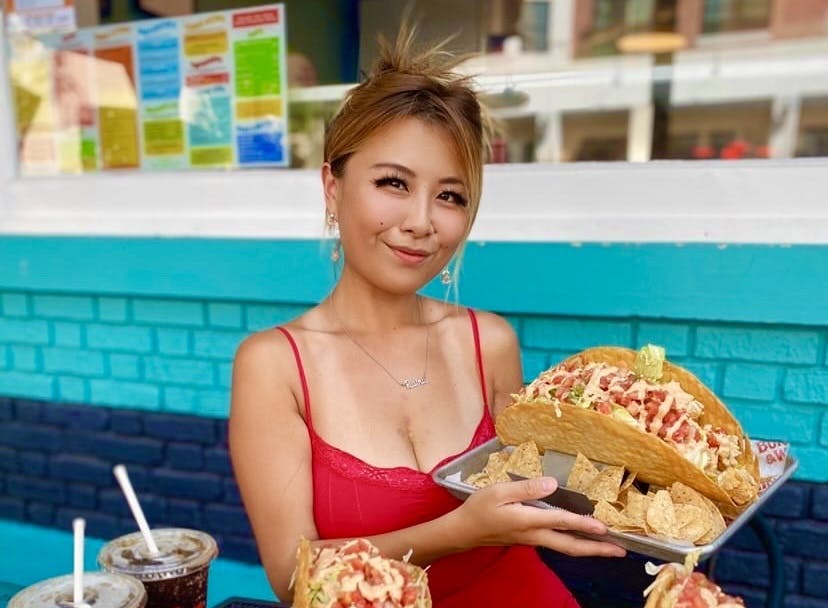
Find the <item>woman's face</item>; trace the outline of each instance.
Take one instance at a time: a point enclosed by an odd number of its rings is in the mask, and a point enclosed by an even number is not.
[[[348,160],[342,178],[334,178],[327,164],[323,169],[323,179],[328,209],[337,216],[345,262],[348,270],[356,273],[378,288],[396,294],[415,292],[445,267],[464,238],[468,220],[468,197],[461,164],[454,150],[453,142],[444,130],[418,119],[406,118],[395,122],[373,134]]]

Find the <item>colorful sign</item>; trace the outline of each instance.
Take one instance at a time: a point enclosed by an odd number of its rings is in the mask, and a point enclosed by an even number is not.
[[[76,15],[74,5],[74,0],[6,0],[6,11],[9,16],[9,32],[47,33],[64,32],[73,31],[76,27]]]
[[[147,170],[287,166],[286,71],[285,14],[282,4],[84,29],[72,33],[12,38],[12,73],[22,172],[26,174],[80,173],[101,170],[142,169]]]
[[[138,82],[140,94],[140,114],[142,129],[142,145],[143,167],[149,169],[179,169],[187,167],[186,145],[184,121],[179,110],[179,101],[182,89],[181,46],[180,24],[177,20],[167,19],[135,25],[138,54]]]
[[[280,164],[285,162],[285,143],[286,123],[283,100],[285,63],[279,60],[285,56],[285,40],[283,24],[284,13],[277,7],[267,7],[254,10],[233,13],[233,52],[235,67],[235,98],[236,144],[239,164],[243,166],[255,165]]]

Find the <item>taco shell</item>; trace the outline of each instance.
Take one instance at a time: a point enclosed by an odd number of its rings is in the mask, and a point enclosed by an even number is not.
[[[310,578],[311,556],[312,549],[309,541],[303,537],[300,541],[297,551],[297,564],[294,579],[294,593],[293,608],[309,608],[310,604]]]
[[[515,402],[506,408],[496,419],[497,436],[504,445],[515,445],[531,439],[541,448],[571,454],[581,453],[592,460],[613,465],[623,465],[641,481],[666,487],[678,480],[723,506],[726,513],[739,513],[757,495],[742,488],[728,493],[671,445],[658,437],[610,416],[563,401],[559,403],[560,418],[556,414],[556,408],[540,401]],[[719,399],[688,370],[665,361],[660,382],[677,381],[681,387],[703,405],[703,412],[697,420],[700,425],[710,424],[743,439],[743,449],[737,464],[754,479],[758,479],[758,464],[747,437],[738,422]],[[619,347],[599,347],[586,350],[564,361],[562,365],[585,366],[590,363],[602,363],[633,370],[637,352]],[[745,483],[749,483],[750,476],[744,476]]]
[[[293,579],[294,595],[292,608],[311,608],[311,575],[314,559],[314,550],[309,541],[304,537],[300,539],[297,551],[296,568]],[[412,607],[417,608],[431,608],[432,604],[426,571],[414,564],[404,561],[382,558],[398,567],[407,571],[411,580],[417,583],[419,593]],[[372,550],[378,553],[378,549],[372,546]]]

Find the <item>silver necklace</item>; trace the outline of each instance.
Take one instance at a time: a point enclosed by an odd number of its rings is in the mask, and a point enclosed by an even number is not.
[[[333,312],[344,333],[354,345],[360,349],[363,353],[375,363],[398,385],[408,390],[414,389],[428,384],[427,376],[429,356],[429,329],[428,324],[424,324],[426,332],[426,343],[424,369],[422,375],[418,377],[414,377],[400,380],[396,377],[377,359],[361,344],[352,336],[339,315],[332,295],[330,300]],[[422,324],[422,309],[419,297],[418,302],[419,319]]]

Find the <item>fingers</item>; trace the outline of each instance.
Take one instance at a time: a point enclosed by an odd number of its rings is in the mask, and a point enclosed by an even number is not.
[[[533,543],[573,557],[585,557],[589,556],[608,557],[624,557],[627,553],[623,548],[608,542],[604,542],[580,538],[565,532],[560,532],[553,530],[539,530]]]
[[[493,485],[492,489],[497,495],[500,504],[540,499],[554,492],[558,486],[557,480],[552,477],[540,477],[512,482],[506,482]]]

